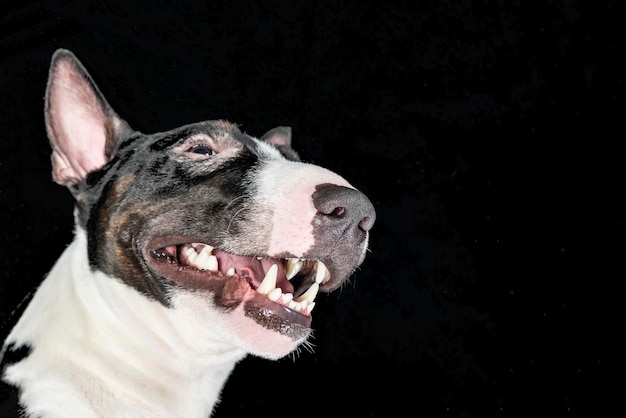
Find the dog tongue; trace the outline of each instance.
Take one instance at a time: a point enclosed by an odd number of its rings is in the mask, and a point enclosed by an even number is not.
[[[213,253],[218,259],[219,271],[226,275],[229,269],[234,268],[237,275],[247,277],[255,287],[258,287],[263,280],[269,268],[274,264],[278,266],[277,282],[276,286],[281,288],[284,293],[293,293],[293,285],[287,280],[281,260],[278,259],[266,258],[246,257],[230,254],[214,248]]]

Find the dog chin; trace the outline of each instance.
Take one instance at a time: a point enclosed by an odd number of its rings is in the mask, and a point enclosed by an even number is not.
[[[220,341],[254,355],[269,359],[276,359],[286,356],[295,350],[308,339],[312,332],[310,327],[311,317],[290,311],[286,308],[249,292],[242,296],[237,306],[231,309],[215,306],[214,299],[205,291],[183,291],[172,297],[172,313],[178,330],[191,345],[201,351],[214,349],[213,342]]]
[[[276,315],[274,310],[248,301],[242,306],[245,317],[241,319],[239,309],[232,313],[238,338],[242,347],[248,352],[258,356],[270,359],[277,359],[285,356],[294,351],[300,345],[306,342],[312,331],[310,327],[305,326],[300,323],[287,321],[283,316]]]

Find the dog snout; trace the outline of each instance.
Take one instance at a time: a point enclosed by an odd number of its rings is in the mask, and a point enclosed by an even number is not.
[[[346,234],[355,237],[364,237],[369,230],[373,227],[376,217],[376,213],[373,205],[369,199],[360,191],[347,187],[329,184],[327,185],[319,186],[313,196],[314,205],[323,219],[322,224],[335,234],[342,236]]]

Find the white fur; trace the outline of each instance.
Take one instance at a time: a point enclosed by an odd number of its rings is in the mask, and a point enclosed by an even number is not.
[[[273,227],[269,237],[269,245],[268,254],[273,255],[286,253],[297,254],[304,254],[314,243],[315,236],[312,222],[317,212],[312,197],[317,186],[326,183],[353,188],[344,178],[325,168],[306,163],[283,160],[270,161],[264,166],[262,174],[255,177],[255,183],[258,189],[259,206],[272,208],[272,218],[268,221]]]
[[[28,406],[26,413],[35,416],[45,411],[45,417],[170,418],[174,417],[189,418],[209,416],[226,380],[236,363],[247,353],[234,345],[220,342],[228,331],[210,326],[206,322],[211,315],[227,315],[209,307],[209,298],[182,293],[186,308],[169,308],[147,298],[128,286],[99,272],[90,271],[87,260],[85,232],[79,229],[73,241],[41,285],[29,306],[7,339],[7,343],[22,343],[31,345],[33,352],[22,361],[6,369],[5,380],[21,387],[21,403]],[[205,323],[199,337],[198,321]]]

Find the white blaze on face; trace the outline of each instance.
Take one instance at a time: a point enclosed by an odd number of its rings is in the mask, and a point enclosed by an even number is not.
[[[268,251],[269,255],[277,255],[287,253],[298,256],[304,254],[314,243],[313,227],[312,222],[317,210],[314,205],[313,196],[317,186],[321,184],[333,184],[353,188],[347,181],[332,171],[315,165],[287,160],[281,158],[263,162],[265,163],[255,180],[257,187],[257,201],[263,206],[270,209],[271,215],[271,228]]]

